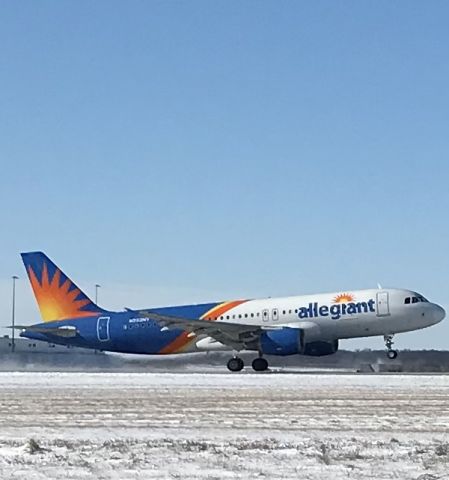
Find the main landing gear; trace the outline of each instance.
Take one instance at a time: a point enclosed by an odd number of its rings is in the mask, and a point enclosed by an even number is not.
[[[227,366],[228,369],[233,372],[237,372],[242,370],[244,366],[244,363],[242,359],[238,357],[233,357],[228,361]]]
[[[396,359],[398,355],[398,351],[393,349],[392,350],[393,343],[394,345],[393,339],[394,335],[385,335],[384,337],[385,345],[387,349],[387,350],[386,354],[388,358],[392,360]]]
[[[255,358],[252,363],[252,368],[256,371],[264,371],[268,369],[268,364],[267,360],[262,357],[257,357],[259,358]]]
[[[228,361],[227,366],[228,369],[233,372],[237,372],[242,370],[244,366],[244,363],[242,359],[238,357],[233,357]],[[268,369],[268,364],[267,360],[262,357],[258,357],[253,360],[252,364],[252,368],[256,371],[264,371]]]

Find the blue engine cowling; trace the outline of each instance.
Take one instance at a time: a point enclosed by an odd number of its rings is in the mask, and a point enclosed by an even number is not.
[[[277,355],[284,356],[302,353],[302,347],[303,331],[299,329],[286,327],[285,328],[273,330],[268,330],[262,333],[260,337],[260,349],[261,353],[269,355]]]
[[[267,355],[275,355],[284,356],[296,354],[300,354],[310,356],[324,356],[333,354],[337,352],[339,344],[338,340],[330,341],[322,341],[304,342],[304,330],[293,328],[285,327],[281,329],[271,330],[263,332],[260,338],[260,352]]]

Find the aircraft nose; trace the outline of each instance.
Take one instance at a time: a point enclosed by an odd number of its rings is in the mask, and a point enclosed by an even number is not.
[[[446,313],[444,309],[438,305],[434,305],[433,314],[433,316],[435,323],[438,323],[442,321],[445,317]]]

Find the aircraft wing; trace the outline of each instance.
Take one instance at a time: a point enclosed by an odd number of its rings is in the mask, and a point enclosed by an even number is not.
[[[263,331],[280,329],[280,326],[265,326],[212,321],[197,319],[188,319],[158,314],[150,312],[139,312],[139,314],[155,321],[163,327],[181,329],[199,335],[204,335],[212,337],[217,341],[230,347],[237,350],[242,350],[249,344],[257,341]]]

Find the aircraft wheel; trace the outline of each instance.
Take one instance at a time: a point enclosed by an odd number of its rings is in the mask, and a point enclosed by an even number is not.
[[[398,352],[395,350],[388,350],[387,353],[387,357],[392,360],[396,359],[398,355]]]
[[[264,371],[268,369],[268,364],[267,360],[261,357],[257,357],[259,358],[254,359],[252,363],[252,368],[256,371]]]
[[[244,366],[244,363],[242,359],[238,357],[233,357],[228,361],[227,366],[228,369],[233,372],[237,372],[242,370]]]

